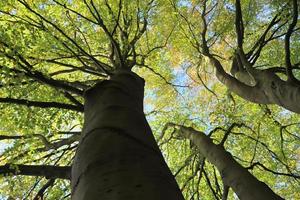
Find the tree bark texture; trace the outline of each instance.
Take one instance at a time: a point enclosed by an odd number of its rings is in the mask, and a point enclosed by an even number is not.
[[[184,137],[191,140],[197,147],[202,155],[210,162],[217,167],[222,177],[224,184],[225,184],[232,188],[241,200],[282,200],[282,198],[276,194],[264,183],[255,178],[249,171],[236,162],[230,153],[226,151],[222,145],[218,145],[214,144],[210,138],[203,133],[195,130],[193,128],[176,125],[173,125],[181,132]]]
[[[184,199],[174,178],[165,162],[153,136],[150,128],[146,120],[143,110],[144,80],[132,72],[122,70],[118,70],[111,78],[98,84],[86,92],[85,97],[85,121],[82,137],[72,167],[71,186],[72,184],[72,200],[135,200],[180,200]]]
[[[245,69],[236,73],[234,77],[225,72],[220,62],[214,57],[210,57],[211,62],[216,68],[216,76],[221,83],[222,83],[229,89],[244,99],[250,101],[254,103],[265,104],[275,104],[296,113],[300,113],[300,88],[299,84],[287,81],[280,79],[278,75],[271,71],[265,70],[251,69],[251,74]]]

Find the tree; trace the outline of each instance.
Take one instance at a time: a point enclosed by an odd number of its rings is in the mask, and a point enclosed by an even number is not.
[[[3,116],[1,140],[14,141],[4,153],[1,161],[0,174],[25,175],[47,178],[37,178],[32,189],[23,188],[18,191],[9,190],[11,198],[53,199],[70,198],[68,192],[71,188],[73,199],[183,199],[183,195],[169,169],[156,143],[143,111],[144,87],[144,80],[132,70],[144,76],[151,90],[146,97],[146,110],[154,109],[147,114],[153,128],[166,124],[158,140],[161,149],[173,168],[185,161],[175,174],[183,192],[190,180],[198,179],[198,184],[191,184],[193,192],[187,191],[183,193],[186,198],[199,198],[200,180],[203,175],[212,194],[207,194],[207,198],[226,199],[234,194],[229,189],[230,187],[242,199],[254,199],[248,192],[253,190],[258,198],[282,199],[270,189],[247,171],[258,166],[269,172],[297,182],[297,160],[284,158],[259,139],[259,133],[255,139],[250,133],[256,133],[255,126],[251,127],[245,124],[245,118],[240,125],[232,115],[225,118],[235,122],[228,128],[222,128],[230,123],[222,124],[222,122],[205,137],[202,131],[203,127],[189,116],[196,111],[184,110],[184,105],[173,100],[191,88],[179,82],[185,79],[174,75],[174,69],[165,65],[170,63],[167,56],[174,54],[174,46],[182,44],[178,37],[182,29],[175,23],[176,15],[192,8],[192,4],[181,5],[184,1],[175,2],[155,1],[76,1],[38,1],[10,0],[1,4],[1,73],[2,78],[1,84]],[[254,155],[248,168],[235,161],[225,149],[225,141],[232,142],[240,141],[229,136],[237,134],[234,130],[241,131],[240,135],[255,142],[255,154],[257,149],[266,150],[272,155],[273,163],[280,162],[281,166],[275,168],[283,167],[288,172],[279,172],[255,160]],[[285,156],[284,151],[291,155],[299,138],[296,132],[295,124],[282,125],[277,120],[281,133],[281,146],[286,139],[292,147],[278,149]],[[166,153],[170,142],[174,149],[179,148],[188,149],[188,158],[184,161],[177,151],[174,161],[170,156],[175,153]],[[218,63],[207,47],[205,27],[202,31],[202,53],[214,62]],[[194,132],[197,138],[211,138],[220,144],[215,146],[212,142],[205,146],[201,140],[194,139],[189,132]],[[2,180],[10,183],[3,186],[2,190],[13,186],[17,187],[15,177]],[[202,10],[202,21],[205,26],[206,1],[194,5],[204,6]],[[180,145],[183,136],[195,144],[197,148],[187,145]],[[21,182],[28,186],[33,179],[22,177]],[[218,153],[206,152],[216,147]],[[59,179],[72,179],[70,188],[68,182]],[[220,189],[219,180],[223,180],[223,190]],[[151,113],[160,115],[151,120]],[[296,187],[286,193],[291,196]],[[224,161],[224,155],[228,157],[229,162]],[[79,112],[84,113],[84,125],[82,117]],[[262,161],[272,163],[265,157]],[[225,170],[232,167],[237,171]],[[213,114],[223,113],[221,109]],[[235,59],[243,56],[243,51]],[[215,167],[220,171],[220,175],[215,171]],[[243,180],[241,187],[238,180]],[[180,26],[185,24],[178,20]],[[165,123],[171,120],[176,123]],[[203,84],[202,77],[197,74]],[[215,96],[207,96],[210,100]],[[212,165],[206,163],[206,158]],[[278,183],[284,183],[281,178]],[[192,25],[187,23],[188,29]],[[188,165],[191,169],[186,171]],[[215,189],[212,182],[214,178]],[[267,106],[264,111],[269,111]]]
[[[188,27],[187,37],[193,47],[200,55],[208,58],[216,70],[216,77],[230,90],[246,100],[256,103],[263,104],[276,104],[296,113],[300,113],[299,102],[299,60],[296,53],[291,51],[291,41],[297,41],[299,28],[297,26],[299,5],[297,0],[282,2],[275,1],[269,4],[260,4],[257,2],[253,3],[254,8],[249,11],[247,16],[243,18],[243,11],[249,9],[246,2],[242,8],[241,1],[237,0],[234,5],[231,1],[218,2],[220,1],[206,1],[202,1],[202,6],[197,3],[192,3],[191,8],[186,12],[190,12],[191,16],[196,12],[200,15],[197,19],[201,21],[200,28],[187,17],[178,11],[181,16]],[[225,13],[233,23],[228,23],[227,27],[218,28],[218,20],[225,20],[222,18],[224,6],[229,12]],[[279,49],[281,57],[277,58],[271,57],[266,57],[276,53],[270,49]],[[220,47],[219,45],[223,45],[224,52],[229,48],[228,55],[219,55]],[[231,67],[230,74],[225,71],[225,66],[231,61]],[[232,41],[227,34],[235,34],[236,41]],[[253,15],[257,14],[256,18],[249,15]],[[200,31],[200,36],[196,33]],[[266,18],[272,18],[267,21]],[[295,38],[291,37],[295,34]]]
[[[44,102],[10,98],[2,98],[1,102],[21,104],[29,106],[63,108],[78,111],[83,111],[82,105],[78,97],[84,96],[84,110],[85,124],[82,132],[79,146],[72,164],[71,176],[64,166],[64,177],[71,177],[72,199],[163,199],[167,198],[178,199],[183,199],[176,183],[163,159],[143,113],[143,80],[130,71],[137,61],[136,44],[146,29],[148,16],[152,6],[153,2],[142,3],[137,5],[127,2],[120,1],[118,5],[111,5],[106,1],[106,10],[113,22],[111,27],[103,21],[102,10],[98,10],[99,4],[84,1],[83,4],[91,16],[79,13],[72,8],[76,4],[56,1],[50,2],[41,2],[37,11],[34,4],[21,0],[16,2],[32,15],[17,16],[19,8],[14,15],[7,11],[7,15],[14,16],[41,34],[41,38],[33,39],[34,43],[48,35],[58,41],[54,43],[54,53],[59,54],[55,50],[64,47],[63,51],[68,50],[71,55],[53,59],[47,59],[26,51],[30,44],[22,50],[13,44],[9,35],[1,39],[2,51],[8,66],[2,66],[13,73],[24,73],[26,78],[31,78],[26,81],[38,81],[56,89],[67,97],[74,104],[66,104],[54,102]],[[87,47],[82,47],[81,38],[71,37],[63,28],[65,24],[56,23],[43,14],[39,10],[47,10],[49,5],[49,15],[53,5],[64,10],[71,26],[78,26],[74,23],[82,23],[82,19],[96,27],[90,28],[101,28],[105,38],[109,47],[104,50],[103,59],[98,58],[89,46],[88,39],[82,32],[81,27],[73,34],[81,33]],[[73,83],[66,80],[59,80],[52,77],[67,72],[78,71],[78,69],[101,78],[91,81],[98,83],[92,87],[77,80]],[[62,66],[66,65],[73,70],[54,72],[50,75],[39,70],[33,65],[40,66],[42,61],[57,63],[57,59],[63,59],[65,57],[76,64],[69,64],[59,60]],[[21,174],[33,174],[37,166],[20,166],[16,166]],[[45,176],[49,176],[47,166],[41,166],[41,170],[45,170]],[[76,66],[79,61],[84,67]],[[42,175],[39,170],[35,175]],[[10,167],[4,166],[4,171]],[[52,166],[50,171],[56,171]],[[123,14],[123,7],[127,12]],[[117,14],[113,11],[117,8]]]

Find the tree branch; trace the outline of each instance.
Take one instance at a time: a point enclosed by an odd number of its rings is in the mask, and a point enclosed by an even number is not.
[[[115,57],[116,55],[117,62],[119,62],[121,65],[121,68],[124,63],[124,61],[121,54],[121,50],[119,45],[117,41],[115,40],[113,36],[110,32],[107,27],[104,23],[102,18],[95,5],[93,1],[93,0],[89,1],[91,2],[91,5],[88,4],[86,0],[84,0],[84,2],[90,12],[97,21],[99,23],[97,23],[102,29],[106,35],[109,39],[112,45],[112,52],[116,52]],[[118,65],[118,63],[115,63],[114,64],[114,65]],[[120,67],[120,66],[116,66],[119,67]]]
[[[287,78],[288,76],[288,81],[297,81],[297,80],[294,76],[292,70],[292,65],[290,57],[291,56],[290,47],[290,39],[294,29],[297,23],[298,17],[298,0],[293,0],[293,16],[292,23],[289,25],[287,33],[285,37],[285,56],[286,72]]]
[[[48,179],[54,179],[58,178],[63,179],[70,179],[71,177],[71,167],[69,166],[60,166],[40,165],[32,165],[12,164],[5,164],[7,165],[0,166],[0,174],[7,175],[15,175],[36,176],[43,176]]]
[[[253,163],[251,166],[247,167],[247,169],[252,169],[257,166],[259,166],[263,168],[263,169],[276,175],[286,176],[295,178],[296,179],[300,179],[300,175],[298,175],[291,173],[287,173],[277,172],[266,167],[262,164],[258,162]]]
[[[81,96],[83,95],[83,91],[71,85],[71,83],[65,83],[67,82],[61,80],[57,80],[47,77],[42,73],[39,71],[34,70],[32,65],[21,55],[13,48],[10,47],[7,43],[0,40],[0,44],[4,45],[7,49],[8,48],[16,53],[17,59],[12,56],[5,53],[4,54],[7,58],[18,64],[23,70],[16,69],[3,66],[0,66],[1,68],[5,68],[16,73],[19,73],[24,74],[28,77],[50,86],[56,88],[71,92]]]
[[[244,27],[243,23],[242,12],[241,7],[240,0],[236,0],[236,8],[235,23],[237,38],[238,48],[242,49],[244,34]]]
[[[44,145],[44,147],[36,149],[36,151],[46,151],[51,149],[55,149],[56,150],[62,146],[65,145],[69,145],[73,143],[74,142],[79,141],[81,132],[67,132],[72,134],[73,135],[67,138],[64,138],[56,142],[52,142],[47,139],[44,135],[40,134],[21,135],[0,135],[0,141],[3,140],[11,140],[26,139],[35,137],[40,139],[41,141]],[[66,132],[61,132],[64,133]]]
[[[53,186],[53,185],[55,181],[55,179],[49,179],[45,185],[40,189],[36,195],[33,200],[43,200],[44,193],[49,187]]]
[[[244,125],[245,124],[232,123],[230,127],[226,130],[224,135],[220,143],[218,144],[224,146],[225,143],[229,135],[233,129],[233,128],[238,127],[240,127]]]
[[[32,13],[38,17],[43,21],[51,26],[56,30],[64,37],[69,41],[81,52],[92,60],[96,66],[104,72],[104,73],[109,74],[109,73],[105,68],[101,62],[94,57],[92,56],[88,53],[75,41],[65,32],[56,24],[49,20],[39,13],[31,8],[27,2],[23,0],[16,0],[20,3],[27,9]],[[56,39],[55,35],[53,35]]]
[[[10,103],[14,104],[23,105],[30,107],[50,108],[55,108],[66,109],[76,111],[83,112],[83,106],[67,104],[63,103],[54,102],[50,102],[32,101],[23,99],[5,98],[0,98],[0,103]]]

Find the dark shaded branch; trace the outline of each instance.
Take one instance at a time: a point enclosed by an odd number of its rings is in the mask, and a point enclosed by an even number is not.
[[[206,180],[206,182],[211,191],[214,196],[216,200],[220,200],[219,199],[217,192],[215,191],[209,178],[208,175],[204,169],[203,172],[203,173]]]
[[[61,70],[50,73],[49,76],[52,76],[50,77],[55,76],[63,74],[66,74],[78,71],[77,69],[63,69],[65,70]]]
[[[277,155],[277,153],[270,149],[268,145],[265,143],[261,141],[260,141],[258,137],[254,137],[241,132],[233,132],[232,130],[232,134],[236,135],[240,135],[244,136],[249,139],[260,145],[267,150],[272,159],[276,160],[277,161],[285,167],[288,172],[292,173],[290,168],[285,162],[280,159],[280,156]],[[249,126],[249,130],[254,133],[252,129]]]
[[[37,187],[41,181],[42,179],[42,177],[37,177],[34,184],[32,186],[28,191],[26,195],[25,195],[23,199],[28,199],[29,197],[35,189],[36,187],[37,189]]]
[[[73,86],[69,85],[71,83],[67,83],[63,81],[59,80],[57,80],[50,78],[47,77],[40,72],[36,71],[29,71],[31,72],[26,72],[25,75],[36,80],[48,85],[52,87],[61,89],[67,91],[69,91],[76,94],[81,96],[83,95],[83,91]]]
[[[67,137],[69,138],[62,139],[59,141],[50,143],[49,141],[49,147],[45,146],[44,148],[37,149],[37,151],[43,151],[51,149],[55,149],[56,150],[61,147],[65,145],[70,145],[75,142],[78,141],[79,141],[80,137],[80,133],[76,134],[71,135],[73,136]]]
[[[39,190],[37,194],[34,198],[33,200],[43,200],[44,194],[44,193],[49,187],[53,186],[53,185],[55,181],[55,179],[51,179],[49,180],[48,180],[46,184]]]
[[[5,135],[0,135],[0,141],[3,140],[11,140],[20,139],[24,138],[24,136],[14,135],[15,136]]]
[[[98,10],[95,5],[93,0],[90,1],[91,5],[88,4],[86,0],[84,0],[84,2],[90,12],[96,20],[98,25],[100,26],[106,35],[109,39],[112,45],[112,51],[113,53],[116,57],[117,61],[122,66],[124,65],[124,61],[122,57],[120,46],[113,36],[113,34],[112,34],[104,23],[104,22]],[[118,65],[118,63],[115,63],[113,59],[114,65]],[[119,67],[121,66],[116,66]]]
[[[7,175],[15,175],[36,176],[43,176],[48,179],[54,179],[58,178],[63,179],[70,179],[71,177],[71,167],[69,166],[59,166],[39,165],[31,165],[7,164],[3,166],[0,166],[0,174]]]
[[[247,167],[247,169],[252,169],[257,166],[259,166],[265,170],[272,173],[276,175],[286,176],[291,177],[296,179],[300,179],[300,175],[295,174],[291,173],[287,173],[277,172],[266,167],[262,164],[258,162],[253,163],[251,166]]]
[[[190,165],[191,162],[194,157],[195,157],[196,153],[192,153],[192,154],[188,156],[185,160],[183,165],[180,167],[179,168],[174,174],[175,177],[185,168]]]
[[[237,38],[238,47],[241,49],[242,49],[244,34],[244,28],[242,16],[242,12],[241,7],[240,0],[236,0],[236,8],[235,23]]]
[[[69,93],[67,92],[65,92],[64,95],[66,98],[70,100],[70,102],[71,102],[77,105],[78,106],[83,108],[83,104],[79,101],[73,96]]]
[[[56,64],[65,67],[70,68],[72,69],[65,69],[71,71],[69,72],[73,72],[71,70],[75,71],[81,71],[89,74],[93,74],[93,75],[102,77],[107,78],[107,74],[102,73],[91,67],[85,64],[83,60],[84,60],[82,55],[77,55],[73,50],[72,52],[77,59],[84,65],[82,66],[75,66],[75,65],[64,62],[56,61],[60,58],[47,59],[43,59],[32,57],[28,57],[31,59],[39,61],[43,61],[44,62]],[[55,72],[54,72],[48,75],[52,76],[56,75],[63,70]],[[63,57],[59,59],[66,59]],[[70,50],[69,47],[68,49]]]
[[[11,50],[16,54],[17,58],[14,57],[4,52],[4,55],[9,59],[18,64],[23,70],[21,70],[4,66],[0,66],[1,68],[5,68],[12,72],[17,73],[23,74],[28,77],[48,85],[57,89],[60,89],[74,93],[81,96],[83,95],[83,91],[71,85],[72,84],[61,80],[56,80],[49,77],[47,77],[42,73],[39,71],[34,70],[32,65],[20,54],[15,50],[17,49],[12,48],[6,43],[0,40],[0,44],[1,44],[5,47],[10,49]]]
[[[244,30],[242,14],[241,3],[240,5],[240,0],[236,0],[235,7],[236,7],[235,20],[235,26],[237,37],[238,49],[237,53],[238,51],[240,57],[241,62],[240,65],[242,65],[243,64],[249,74],[250,73],[252,76],[253,71],[251,63],[247,60],[247,55],[245,55],[243,48]]]
[[[253,65],[259,57],[262,50],[265,45],[269,42],[278,37],[278,35],[276,36],[274,36],[277,31],[285,25],[285,23],[278,25],[278,27],[272,32],[270,37],[266,39],[266,37],[268,33],[274,25],[275,25],[282,19],[278,18],[278,15],[275,15],[275,16],[271,21],[264,32],[261,36],[256,42],[253,46],[251,50],[246,54],[246,57],[249,58],[249,59]]]
[[[285,58],[286,70],[286,74],[288,78],[288,81],[296,81],[296,79],[293,74],[292,69],[292,65],[290,57],[291,56],[290,47],[290,39],[294,29],[297,23],[298,17],[298,0],[293,0],[293,16],[292,23],[289,25],[287,33],[285,37]]]
[[[94,24],[97,24],[97,22],[92,20],[92,19],[89,18],[78,12],[77,11],[70,8],[65,5],[67,4],[63,4],[56,0],[53,0],[53,2],[54,2],[67,10],[74,13],[84,19]]]
[[[138,11],[137,14],[137,29],[135,34],[133,38],[130,42],[131,46],[134,46],[139,39],[140,39],[143,34],[147,29],[147,23],[148,25],[147,19],[145,16],[143,19],[143,25],[141,29],[139,26],[139,21],[138,21],[140,17]]]
[[[205,16],[206,12],[206,5],[207,1],[205,0],[203,7],[203,10],[201,14],[201,18],[203,26],[202,32],[201,32],[202,48],[202,52],[205,56],[212,57],[209,51],[209,49],[206,38],[207,28],[207,24]]]
[[[32,101],[23,99],[5,98],[0,98],[0,103],[10,103],[14,104],[23,105],[30,107],[50,108],[54,108],[65,109],[76,111],[83,112],[83,106],[67,104],[63,103],[53,102],[48,102]]]
[[[201,173],[203,172],[201,171],[203,167],[201,166],[205,163],[200,161],[202,160],[199,160],[195,167],[195,169],[194,169],[192,174],[189,176],[188,176],[186,180],[183,184],[180,189],[182,191],[186,190],[185,189],[188,185],[188,183],[196,177],[197,177],[197,174],[198,172]]]
[[[7,15],[15,19],[16,20],[5,20],[8,22],[24,24],[40,29],[44,28],[36,21],[28,16],[25,17],[28,19],[26,19],[22,17],[18,16],[6,11],[0,10],[0,13],[3,14]]]
[[[222,192],[221,193],[220,185],[218,180],[219,180],[217,176],[216,170],[215,166],[212,166],[213,170],[214,181],[217,194],[221,194],[218,196],[221,196]]]
[[[69,145],[77,141],[79,141],[81,132],[66,132],[68,133],[72,133],[72,136],[60,140],[56,142],[52,142],[47,139],[44,135],[40,134],[22,135],[0,135],[0,141],[3,140],[12,140],[33,138],[34,137],[40,139],[44,146],[35,150],[40,152],[42,151],[46,151],[51,149],[55,149],[56,150],[62,146],[67,145]],[[60,133],[64,133],[65,135],[65,131]]]
[[[233,123],[225,132],[225,133],[220,143],[218,144],[223,146],[232,130],[234,129],[232,128],[239,127],[240,127],[244,125],[244,124]]]
[[[73,135],[80,135],[81,133],[81,131],[60,131],[56,134],[60,134]]]
[[[119,0],[118,6],[118,10],[117,15],[116,17],[115,15],[112,8],[109,4],[107,0],[105,0],[105,4],[108,9],[109,13],[112,17],[115,22],[115,24],[112,30],[112,36],[116,31],[118,27],[119,27],[122,32],[122,29],[119,22],[120,20],[121,13],[122,9],[122,0]]]
[[[70,14],[71,13],[67,12],[66,13],[67,18],[71,21],[72,24],[75,29],[75,35],[78,31],[82,37],[85,44],[88,50],[88,53],[92,54],[91,46],[90,45],[87,38],[81,29],[75,24],[74,20]],[[78,17],[75,18],[78,19]],[[76,40],[76,35],[75,38]]]

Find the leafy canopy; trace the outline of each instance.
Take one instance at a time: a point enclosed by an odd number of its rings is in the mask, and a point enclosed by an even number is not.
[[[225,143],[225,147],[243,167],[247,167],[260,180],[267,183],[275,192],[287,199],[300,198],[299,193],[299,116],[277,106],[253,104],[235,95],[217,80],[214,74],[214,68],[207,57],[199,50],[204,26],[200,18],[205,4],[210,11],[207,15],[209,28],[206,34],[211,52],[219,57],[225,70],[229,70],[237,45],[234,22],[235,16],[235,2],[231,0],[218,1],[174,0],[124,1],[104,0],[95,1],[55,0],[8,0],[0,2],[0,103],[1,112],[0,129],[1,165],[13,164],[42,165],[53,165],[66,166],[71,164],[77,146],[82,125],[83,92],[97,83],[108,78],[114,70],[123,66],[131,68],[146,80],[145,103],[145,112],[162,151],[184,194],[187,199],[221,199],[223,188],[222,178],[213,165],[207,162],[190,142],[171,129],[163,129],[168,122],[190,126],[204,132],[212,137],[215,143],[219,143],[230,128],[230,133]],[[34,199],[41,191],[46,199],[70,199],[69,181],[48,179],[41,177],[17,176],[3,176],[0,180],[0,198],[21,199]],[[242,1],[242,6],[245,29],[244,48],[246,52],[250,50],[262,34],[272,18],[281,10],[281,16],[290,16],[286,1]],[[286,32],[288,25],[284,19],[280,30],[276,33],[279,37],[271,41],[263,48],[257,61],[259,67],[281,66],[284,62],[284,37],[279,35]],[[291,59],[293,63],[299,62],[299,31],[296,31],[291,40]],[[230,190],[228,199],[234,199],[235,193]]]

